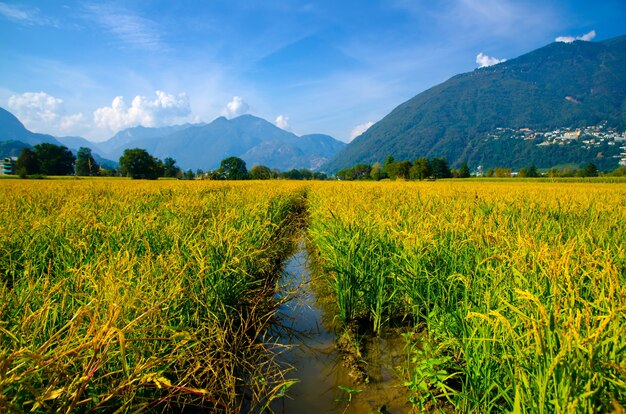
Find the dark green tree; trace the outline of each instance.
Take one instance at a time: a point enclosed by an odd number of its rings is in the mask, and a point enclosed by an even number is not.
[[[435,178],[449,178],[452,176],[450,168],[448,163],[445,157],[440,158],[433,158],[430,162],[431,166],[432,174]]]
[[[34,146],[33,150],[36,156],[39,166],[39,173],[47,175],[68,175],[74,173],[74,165],[76,158],[68,148],[64,146],[60,146],[48,143],[42,143]]]
[[[166,177],[176,177],[180,174],[181,170],[180,169],[176,164],[176,160],[170,157],[168,157],[163,160],[163,176]]]
[[[430,162],[427,158],[419,158],[414,161],[413,165],[410,170],[410,178],[413,179],[423,180],[431,176],[432,172]]]
[[[16,162],[16,172],[19,176],[23,178],[28,175],[40,173],[38,159],[37,161],[37,156],[34,151],[29,148],[23,148]]]
[[[156,179],[163,174],[163,165],[160,160],[150,155],[146,150],[138,148],[134,148],[125,150],[119,161],[121,171],[123,175],[130,177],[133,179]]]
[[[76,176],[93,176],[99,174],[99,166],[93,157],[91,148],[80,147],[77,153],[76,162]]]
[[[366,180],[370,178],[371,168],[371,166],[366,164],[357,164],[357,165],[353,167],[353,169],[354,179],[359,180]]]
[[[392,162],[386,165],[386,170],[387,174],[390,179],[409,179],[410,169],[412,166],[409,161],[400,161],[398,162]]]
[[[248,178],[248,173],[245,161],[237,157],[229,157],[221,161],[220,168],[223,174],[225,179],[230,180],[244,180]]]
[[[583,170],[583,172],[582,176],[585,177],[597,177],[598,175],[598,170],[596,165],[592,163],[588,163]]]

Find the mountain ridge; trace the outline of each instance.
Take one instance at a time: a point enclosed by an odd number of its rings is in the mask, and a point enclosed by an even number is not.
[[[341,149],[345,144],[328,135],[318,134],[305,135],[301,137],[280,128],[264,119],[251,115],[244,115],[231,119],[219,117],[210,123],[187,124],[153,128],[140,126],[130,128],[120,131],[104,142],[91,142],[82,137],[69,136],[56,138],[50,135],[38,134],[28,131],[20,121],[10,112],[0,108],[0,148],[5,156],[15,156],[25,145],[32,146],[46,141],[57,145],[64,145],[75,151],[81,146],[90,148],[98,160],[118,159],[127,148],[143,148],[155,157],[163,159],[169,157],[174,158],[181,168],[211,170],[219,167],[221,160],[230,156],[241,157],[250,167],[261,164],[282,170],[297,169],[315,169],[325,163]]]
[[[387,155],[410,160],[420,157],[446,157],[453,166],[465,161],[475,165],[521,167],[535,162],[560,164],[566,157],[559,155],[545,155],[540,152],[554,152],[554,148],[536,148],[537,143],[503,142],[485,144],[482,140],[498,127],[543,129],[566,127],[585,127],[607,121],[610,126],[623,129],[626,125],[626,35],[600,42],[553,43],[513,59],[488,67],[457,75],[420,93],[397,107],[345,147],[324,169],[332,172],[361,163],[371,163],[384,160]],[[510,153],[522,151],[529,156],[522,161],[512,157]],[[583,163],[591,159],[583,157],[578,162]],[[552,165],[537,165],[545,168]]]

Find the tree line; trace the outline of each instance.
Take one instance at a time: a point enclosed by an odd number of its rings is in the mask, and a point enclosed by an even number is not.
[[[267,179],[322,180],[328,178],[325,174],[305,169],[294,169],[284,172],[261,165],[255,165],[248,171],[245,161],[237,157],[228,157],[222,161],[219,168],[206,172],[202,170],[190,170],[184,171],[176,165],[176,160],[170,157],[161,160],[151,155],[144,149],[138,148],[126,149],[119,160],[119,169],[106,169],[99,165],[94,158],[90,148],[80,147],[75,156],[67,147],[46,143],[42,143],[22,150],[16,162],[16,174],[23,178],[53,175],[62,176],[72,175],[81,176],[125,176],[134,179],[156,179],[162,177],[185,179],[203,178],[217,180],[241,180],[248,179],[263,180]]]
[[[450,167],[448,162],[445,157],[439,158],[418,158],[412,162],[406,160],[400,161],[396,161],[390,154],[382,165],[378,162],[371,165],[363,164],[358,164],[350,168],[339,171],[335,176],[341,180],[359,180],[404,179],[412,179],[419,180],[457,177],[462,178],[470,177],[470,171],[467,163],[463,162],[459,169],[453,170]]]
[[[411,162],[406,160],[396,161],[392,156],[388,156],[383,164],[377,162],[371,165],[365,164],[358,164],[352,167],[339,171],[335,176],[341,180],[368,180],[395,179],[416,180],[450,178],[468,178],[473,175],[484,177],[535,177],[596,177],[602,174],[594,163],[589,163],[582,168],[565,168],[561,169],[553,168],[542,173],[534,164],[523,168],[516,172],[509,168],[502,167],[490,168],[483,172],[479,167],[472,175],[466,162],[462,162],[458,169],[451,169],[445,157],[439,158],[418,158]],[[615,176],[626,176],[626,166],[621,166],[606,175]]]
[[[251,179],[255,180],[278,179],[309,180],[324,180],[328,178],[326,174],[305,169],[294,169],[282,172],[263,165],[255,165],[248,171],[245,161],[240,158],[232,156],[221,161],[219,168],[206,172],[198,169],[195,173],[191,170],[184,171],[176,165],[176,160],[170,157],[161,160],[149,154],[145,149],[135,148],[125,150],[119,160],[119,169],[103,169],[94,158],[90,148],[80,147],[75,156],[67,147],[46,143],[40,143],[31,148],[23,148],[16,162],[16,172],[20,177],[54,175],[99,176],[124,176],[136,179],[156,179],[162,177],[185,179],[240,180]],[[452,169],[445,158],[418,158],[411,162],[406,160],[396,161],[390,154],[383,164],[377,162],[371,165],[359,164],[336,173],[336,178],[342,180],[356,180],[407,179],[416,180],[450,178],[467,178],[472,175],[466,162],[461,163],[459,169]],[[589,162],[584,168],[557,169],[554,168],[542,173],[533,165],[520,169],[515,175],[519,177],[593,177],[601,175],[595,164]],[[511,168],[489,168],[486,172],[478,171],[476,175],[490,177],[510,177],[514,175]],[[609,175],[618,176],[626,176],[626,166],[620,166]]]

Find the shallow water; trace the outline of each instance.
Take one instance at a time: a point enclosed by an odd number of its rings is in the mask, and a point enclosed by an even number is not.
[[[293,346],[281,355],[281,361],[296,368],[290,373],[289,378],[296,378],[300,381],[289,389],[287,396],[271,405],[276,413],[360,413],[378,412],[383,406],[387,411],[381,412],[400,413],[410,412],[411,407],[406,401],[406,392],[392,367],[402,364],[403,340],[400,335],[375,337],[365,340],[366,350],[364,355],[369,381],[365,384],[355,385],[349,375],[349,370],[342,365],[342,357],[335,347],[335,334],[330,327],[310,285],[311,273],[308,266],[308,255],[302,245],[286,264],[281,287],[298,291],[297,297],[282,306],[279,313],[282,326],[280,342]],[[347,402],[349,394],[338,386],[360,391],[352,395],[351,401]]]

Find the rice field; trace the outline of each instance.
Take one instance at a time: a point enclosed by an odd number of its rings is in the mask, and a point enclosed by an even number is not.
[[[291,251],[292,235],[300,225],[297,218],[302,208],[303,192],[289,184],[278,187],[249,183],[151,182],[103,180],[60,181],[5,181],[0,182],[0,279],[0,412],[169,412],[197,407],[218,412],[233,412],[265,406],[284,391],[290,383],[260,338],[271,319],[275,307],[271,299],[281,261]]]
[[[570,413],[621,412],[626,405],[626,188],[623,184],[464,182],[429,183],[343,183],[316,186],[311,193],[310,237],[336,300],[337,318],[348,328],[355,323],[377,333],[388,326],[405,324],[413,328],[405,332],[407,361],[399,368],[410,399],[417,411]]]
[[[272,401],[285,395],[298,376],[277,362],[276,347],[266,333],[277,306],[275,293],[281,265],[303,233],[321,271],[338,327],[355,335],[376,335],[392,328],[400,330],[406,341],[404,363],[395,370],[402,379],[408,400],[416,412],[513,412],[518,413],[621,412],[626,405],[626,183],[477,182],[451,181],[423,182],[247,182],[88,180],[0,181],[0,412],[161,412],[200,409],[215,412],[262,412]]]

